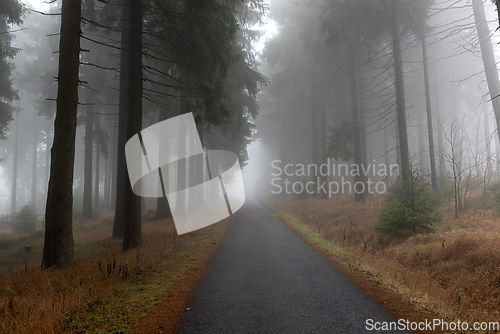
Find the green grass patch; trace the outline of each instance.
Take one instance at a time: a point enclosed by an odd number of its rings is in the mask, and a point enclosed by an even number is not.
[[[173,286],[176,280],[180,279],[190,267],[190,261],[199,257],[213,241],[213,236],[218,234],[223,225],[218,224],[207,228],[204,232],[183,236],[182,240],[158,260],[151,263],[145,268],[140,269],[118,284],[113,295],[89,307],[86,311],[73,314],[68,321],[65,332],[70,333],[87,333],[91,334],[110,333],[132,333],[143,318],[147,317],[154,306],[162,303],[162,298]]]
[[[280,212],[276,212],[277,215],[293,226],[302,234],[315,245],[316,245],[327,251],[336,255],[339,255],[340,251],[339,247],[327,240],[322,238],[321,236],[316,233],[312,231],[306,226],[302,224],[297,220],[293,217],[283,212],[279,211]]]

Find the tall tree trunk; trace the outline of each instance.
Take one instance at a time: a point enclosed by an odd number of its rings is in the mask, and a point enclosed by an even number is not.
[[[186,159],[182,159],[177,162],[177,171],[176,175],[177,185],[176,187],[177,191],[182,190],[186,188]],[[178,134],[178,152],[179,156],[187,156],[186,139],[186,130],[184,126],[180,126]],[[185,216],[186,212],[186,203],[185,192],[182,196],[178,195],[176,197],[176,201],[175,214],[181,216]],[[183,89],[180,93],[179,115],[184,114],[188,100],[187,99],[186,93]]]
[[[115,182],[116,186],[115,197],[115,213],[112,237],[124,238],[124,221],[125,217],[124,208],[124,194],[125,184],[129,181],[126,172],[125,146],[127,139],[127,105],[129,69],[129,0],[122,0],[121,28],[120,73],[120,86],[118,128],[117,151],[116,177]]]
[[[142,131],[142,102],[143,86],[142,63],[142,0],[130,0],[129,15],[129,41],[128,45],[130,50],[129,54],[128,71],[127,130],[127,140]],[[142,244],[141,205],[141,197],[134,194],[130,180],[126,180],[124,192],[124,222],[123,251],[143,245]]]
[[[358,184],[362,184],[365,185],[364,180],[364,175],[362,171],[363,160],[362,143],[359,112],[359,96],[357,79],[356,48],[354,45],[350,52],[350,70],[351,92],[351,106],[352,118],[354,129],[354,165],[357,166],[359,172],[354,176],[354,200],[357,202],[365,202],[365,190],[360,189],[356,190]]]
[[[319,116],[320,124],[319,122],[320,131],[319,129],[320,149],[319,151],[320,155],[320,164],[329,164],[329,160],[326,153],[326,141],[327,143],[326,132],[327,123],[326,116],[325,93],[325,85],[321,84],[319,88]],[[325,175],[321,174],[320,179],[321,184],[322,184],[328,181],[328,173]],[[320,194],[322,199],[326,199],[330,196],[327,191],[320,190],[321,192]]]
[[[195,156],[195,160],[196,168],[195,174],[197,179],[197,184],[200,184],[206,180],[204,177],[205,170],[207,169],[208,160],[206,160],[204,152],[203,154],[199,154]],[[200,144],[204,151],[205,148],[204,143],[204,118],[202,113],[197,117],[196,124],[197,130],[200,140]],[[198,204],[200,206],[205,206],[205,201],[202,195],[201,198],[197,198]]]
[[[439,75],[438,69],[436,67],[435,76],[435,89],[436,111],[437,130],[438,140],[438,155],[440,179],[441,183],[445,182],[444,181],[444,143],[444,135],[442,119],[440,101],[439,91],[438,90],[440,86],[438,81]]]
[[[426,174],[427,172],[425,155],[426,155],[424,127],[423,115],[423,111],[421,110],[415,110],[416,115],[417,113],[418,133],[418,165],[422,175]]]
[[[399,137],[399,127],[397,122],[396,122],[394,127],[395,137],[395,146],[394,148],[396,152],[396,162],[398,166],[401,166],[401,153],[399,145],[400,142]],[[397,111],[396,109],[396,121],[397,119]],[[399,173],[398,178],[401,178],[401,174],[400,175]]]
[[[108,130],[110,141],[109,149],[108,154],[105,159],[104,185],[103,196],[103,203],[105,204],[105,208],[107,209],[111,208],[110,202],[111,200],[111,188],[113,183],[112,179],[114,176],[112,172],[113,168],[113,157],[115,156],[114,152],[116,152],[115,145],[115,134],[114,121],[112,121],[111,124],[108,124]]]
[[[109,208],[110,191],[111,177],[111,172],[109,155],[105,158],[104,167],[105,165],[104,178],[103,199],[103,201],[105,208]]]
[[[19,139],[18,140],[19,134],[19,123],[20,121],[19,116],[19,112],[17,112],[16,122],[15,129],[15,142],[14,146],[13,167],[12,183],[11,194],[11,212],[13,215],[16,211],[17,195],[18,161],[18,155],[19,147],[18,143]]]
[[[359,103],[358,108],[358,122],[360,126],[361,153],[362,159],[362,164],[366,170],[367,166],[369,165],[367,137],[367,133],[364,118],[365,109],[364,104],[364,99],[363,94],[364,88],[362,88],[363,76],[363,70],[356,70],[357,77],[358,103]],[[363,181],[365,184],[365,195],[368,195],[370,192],[368,188],[368,184],[366,182],[367,175],[363,171]]]
[[[52,142],[51,143],[50,129],[47,129],[46,134],[46,144],[45,142],[46,147],[45,152],[45,178],[44,187],[45,197],[47,196],[49,179],[50,173],[50,158],[51,156],[50,149]],[[46,201],[46,197],[44,200]]]
[[[486,151],[486,175],[485,186],[486,184],[486,180],[490,179],[492,175],[492,161],[491,142],[490,131],[489,127],[488,112],[488,104],[486,101],[483,103],[483,107],[484,127],[485,131]]]
[[[36,123],[33,135],[32,154],[32,179],[31,200],[31,204],[35,209],[37,205],[37,158],[38,136],[38,126]]]
[[[410,164],[408,146],[408,141],[406,121],[405,92],[404,91],[404,75],[402,63],[402,57],[399,18],[399,11],[398,0],[393,0],[392,30],[393,48],[394,58],[395,76],[396,96],[397,114],[399,143],[399,148],[401,163],[401,172],[403,181],[409,182],[410,178]]]
[[[89,104],[86,111],[85,126],[85,150],[84,173],[84,182],[83,201],[82,216],[88,218],[92,218],[92,172],[93,152],[94,130],[93,132],[94,124],[94,118],[93,107]]]
[[[62,6],[59,57],[58,86],[56,114],[54,126],[54,137],[51,155],[50,177],[48,190],[45,219],[45,236],[42,263],[42,268],[55,267],[63,267],[74,263],[74,246],[72,228],[73,194],[73,180],[75,149],[76,125],[78,101],[80,38],[81,30],[80,26],[81,14],[81,0],[62,0]]]
[[[429,150],[430,159],[431,175],[431,181],[433,189],[437,189],[437,181],[436,164],[434,142],[434,138],[432,116],[431,103],[428,67],[427,46],[425,32],[424,33],[422,40],[423,63],[424,67],[424,80],[425,88],[426,104],[427,126],[428,130]]]
[[[497,161],[496,165],[496,169],[495,169],[497,173],[500,173],[500,141],[496,140],[494,140],[495,144],[496,161]]]
[[[481,53],[489,90],[492,101],[497,126],[497,130],[500,126],[500,83],[491,40],[490,36],[490,32],[488,27],[484,10],[484,5],[482,0],[472,0],[475,21],[481,48]],[[497,131],[499,137],[500,139],[500,131]]]
[[[95,147],[95,167],[94,190],[94,199],[95,211],[96,215],[98,215],[99,209],[99,201],[100,179],[100,146],[98,142],[96,140]],[[95,126],[95,131],[99,131],[100,129],[99,120],[99,116],[95,114],[95,118],[94,122]]]
[[[187,138],[188,152],[189,159],[188,160],[188,178],[187,187],[189,188],[196,184],[196,165],[197,161],[195,160],[195,156],[192,155],[192,151],[196,144],[193,138]],[[197,197],[195,191],[188,190],[188,201],[187,205],[189,209],[194,209],[200,204],[196,202]]]
[[[320,72],[316,63],[311,64],[311,89],[310,93],[311,111],[310,109],[311,115],[311,163],[319,167],[320,143],[319,134],[320,136],[319,119],[319,89],[320,89],[318,80]],[[317,180],[318,174],[313,174],[315,175],[311,175],[313,184],[314,195],[319,195],[316,193],[317,187]]]
[[[116,180],[117,176],[116,174],[117,168],[118,138],[118,118],[112,124],[113,129],[112,134],[113,132],[112,139],[112,144],[110,150],[110,169],[109,173],[111,177],[110,176],[109,203],[109,208],[114,208],[116,200],[116,192],[117,184]]]
[[[168,201],[168,199],[165,195],[157,198],[157,207],[155,215],[152,219],[163,219],[167,218],[172,217],[172,215]],[[167,109],[161,109],[159,116],[159,122],[166,121],[169,117],[169,113]],[[163,175],[160,168],[158,171],[160,174],[160,180],[166,180],[169,178],[169,174]],[[162,149],[161,142],[159,146],[160,152]]]

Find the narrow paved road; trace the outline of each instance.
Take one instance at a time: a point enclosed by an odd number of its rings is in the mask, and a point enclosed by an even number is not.
[[[254,200],[248,199],[246,203],[230,225],[197,290],[193,299],[188,302],[189,311],[185,312],[177,329],[177,333],[229,333],[233,334],[248,333],[362,333],[366,332],[378,333],[364,329],[368,318],[377,321],[397,321],[384,310],[324,258],[307,245],[282,224],[263,206]]]

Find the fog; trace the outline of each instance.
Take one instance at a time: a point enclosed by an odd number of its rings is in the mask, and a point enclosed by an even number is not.
[[[401,59],[403,73],[404,105],[398,107],[395,73],[395,62],[390,8],[378,8],[379,12],[370,16],[364,10],[361,2],[343,6],[334,1],[318,2],[272,0],[260,23],[254,21],[248,28],[261,36],[252,40],[255,69],[263,75],[257,96],[258,116],[254,117],[245,105],[242,118],[248,123],[243,132],[235,126],[224,128],[207,124],[207,146],[233,150],[241,159],[247,197],[265,198],[284,191],[283,182],[301,183],[300,189],[308,182],[324,182],[359,181],[350,170],[356,165],[374,169],[372,188],[380,181],[387,186],[401,175],[402,169],[386,174],[375,170],[401,164],[401,153],[398,114],[404,108],[409,159],[412,170],[430,181],[432,177],[430,147],[434,150],[435,172],[438,184],[443,187],[450,182],[459,182],[465,194],[483,189],[497,174],[500,149],[490,87],[486,79],[481,48],[471,1],[435,1],[401,2],[399,8]],[[19,98],[10,102],[15,109],[5,140],[1,141],[0,190],[0,211],[6,215],[32,202],[40,215],[44,214],[55,109],[59,20],[58,15],[42,15],[41,12],[58,13],[60,4],[32,1],[25,6],[36,11],[26,13],[22,25],[11,25],[12,46],[18,50],[11,62],[12,85]],[[82,66],[78,125],[77,129],[74,180],[75,215],[81,209],[84,184],[85,144],[85,105],[92,105],[101,123],[93,145],[101,150],[100,154],[93,153],[92,183],[98,180],[97,194],[93,189],[94,202],[104,210],[113,208],[115,182],[118,88],[116,71],[120,63],[112,33],[94,28],[84,22],[83,27],[87,39],[83,39],[81,59],[82,63],[92,63],[98,71],[89,71],[90,66]],[[143,126],[154,124],[161,109],[173,110],[173,104],[152,84],[145,93]],[[497,8],[489,1],[485,1],[484,6],[495,59],[499,58]],[[434,142],[430,145],[422,45],[422,34],[426,34],[428,78],[428,97]],[[319,175],[317,167],[326,164],[333,170],[344,163],[351,167],[346,175]],[[316,165],[316,173],[302,172],[301,166]],[[272,161],[282,170],[289,164],[287,171],[278,176]],[[154,208],[154,201],[146,201],[146,208]],[[226,141],[220,134],[232,133]],[[289,194],[301,195],[292,189]],[[159,75],[150,71],[147,76]]]
[[[349,332],[402,330],[441,325],[440,332],[500,332],[498,319],[500,251],[500,43],[499,0],[0,0],[0,287],[0,333],[125,332],[254,332]]]
[[[292,183],[300,182],[296,190],[301,190],[308,181],[317,183],[316,176],[299,169],[310,164],[355,165],[361,163],[378,167],[400,164],[400,157],[393,50],[390,22],[373,22],[376,37],[369,38],[371,32],[361,31],[356,37],[356,26],[342,20],[342,16],[328,17],[330,8],[304,1],[300,2],[271,1],[270,14],[277,27],[277,33],[266,41],[261,57],[262,64],[260,68],[271,82],[262,89],[259,99],[261,109],[257,122],[256,144],[251,145],[249,165],[244,169],[248,176],[247,186],[257,197],[286,192],[276,184],[288,180]],[[450,178],[459,183],[465,194],[482,190],[497,174],[499,147],[497,127],[482,58],[481,50],[473,13],[472,1],[441,1],[430,3],[426,22],[429,95],[432,120],[437,181],[443,188]],[[401,31],[402,60],[404,75],[404,98],[410,163],[413,171],[431,181],[429,138],[421,33],[408,26]],[[496,7],[487,0],[484,4],[496,62],[499,57]],[[352,89],[350,71],[354,65],[356,74],[359,133],[345,131],[353,122]],[[271,167],[274,160],[279,160],[282,169],[290,163],[288,175],[275,176],[280,171]],[[396,175],[385,176],[377,173],[372,187],[379,181],[387,183],[396,179]],[[352,52],[348,43],[358,43],[357,59],[352,63]],[[361,161],[356,161],[356,138],[359,134]],[[327,180],[341,182],[341,176],[329,173]],[[409,7],[419,5],[415,3],[402,6],[401,12],[418,9]],[[356,182],[355,177],[348,172],[344,181]],[[298,192],[291,189],[288,193],[298,196]],[[335,30],[349,32],[353,35],[341,34]],[[361,6],[350,9],[362,11]],[[401,24],[415,24],[401,20]]]

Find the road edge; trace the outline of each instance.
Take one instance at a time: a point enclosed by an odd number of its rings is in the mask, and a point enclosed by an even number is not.
[[[431,321],[442,317],[429,310],[415,308],[417,307],[398,293],[392,290],[382,282],[379,282],[368,275],[360,271],[355,264],[347,263],[332,250],[337,246],[323,239],[319,242],[312,239],[302,231],[287,220],[284,215],[291,217],[304,227],[297,218],[290,214],[283,212],[277,208],[264,203],[262,203],[274,216],[305,243],[325,258],[339,270],[343,273],[345,277],[355,284],[364,292],[372,298],[375,302],[386,310],[390,314],[397,319],[404,319],[413,322],[420,322]],[[427,331],[417,330],[413,333],[445,333],[437,330],[433,331]]]

